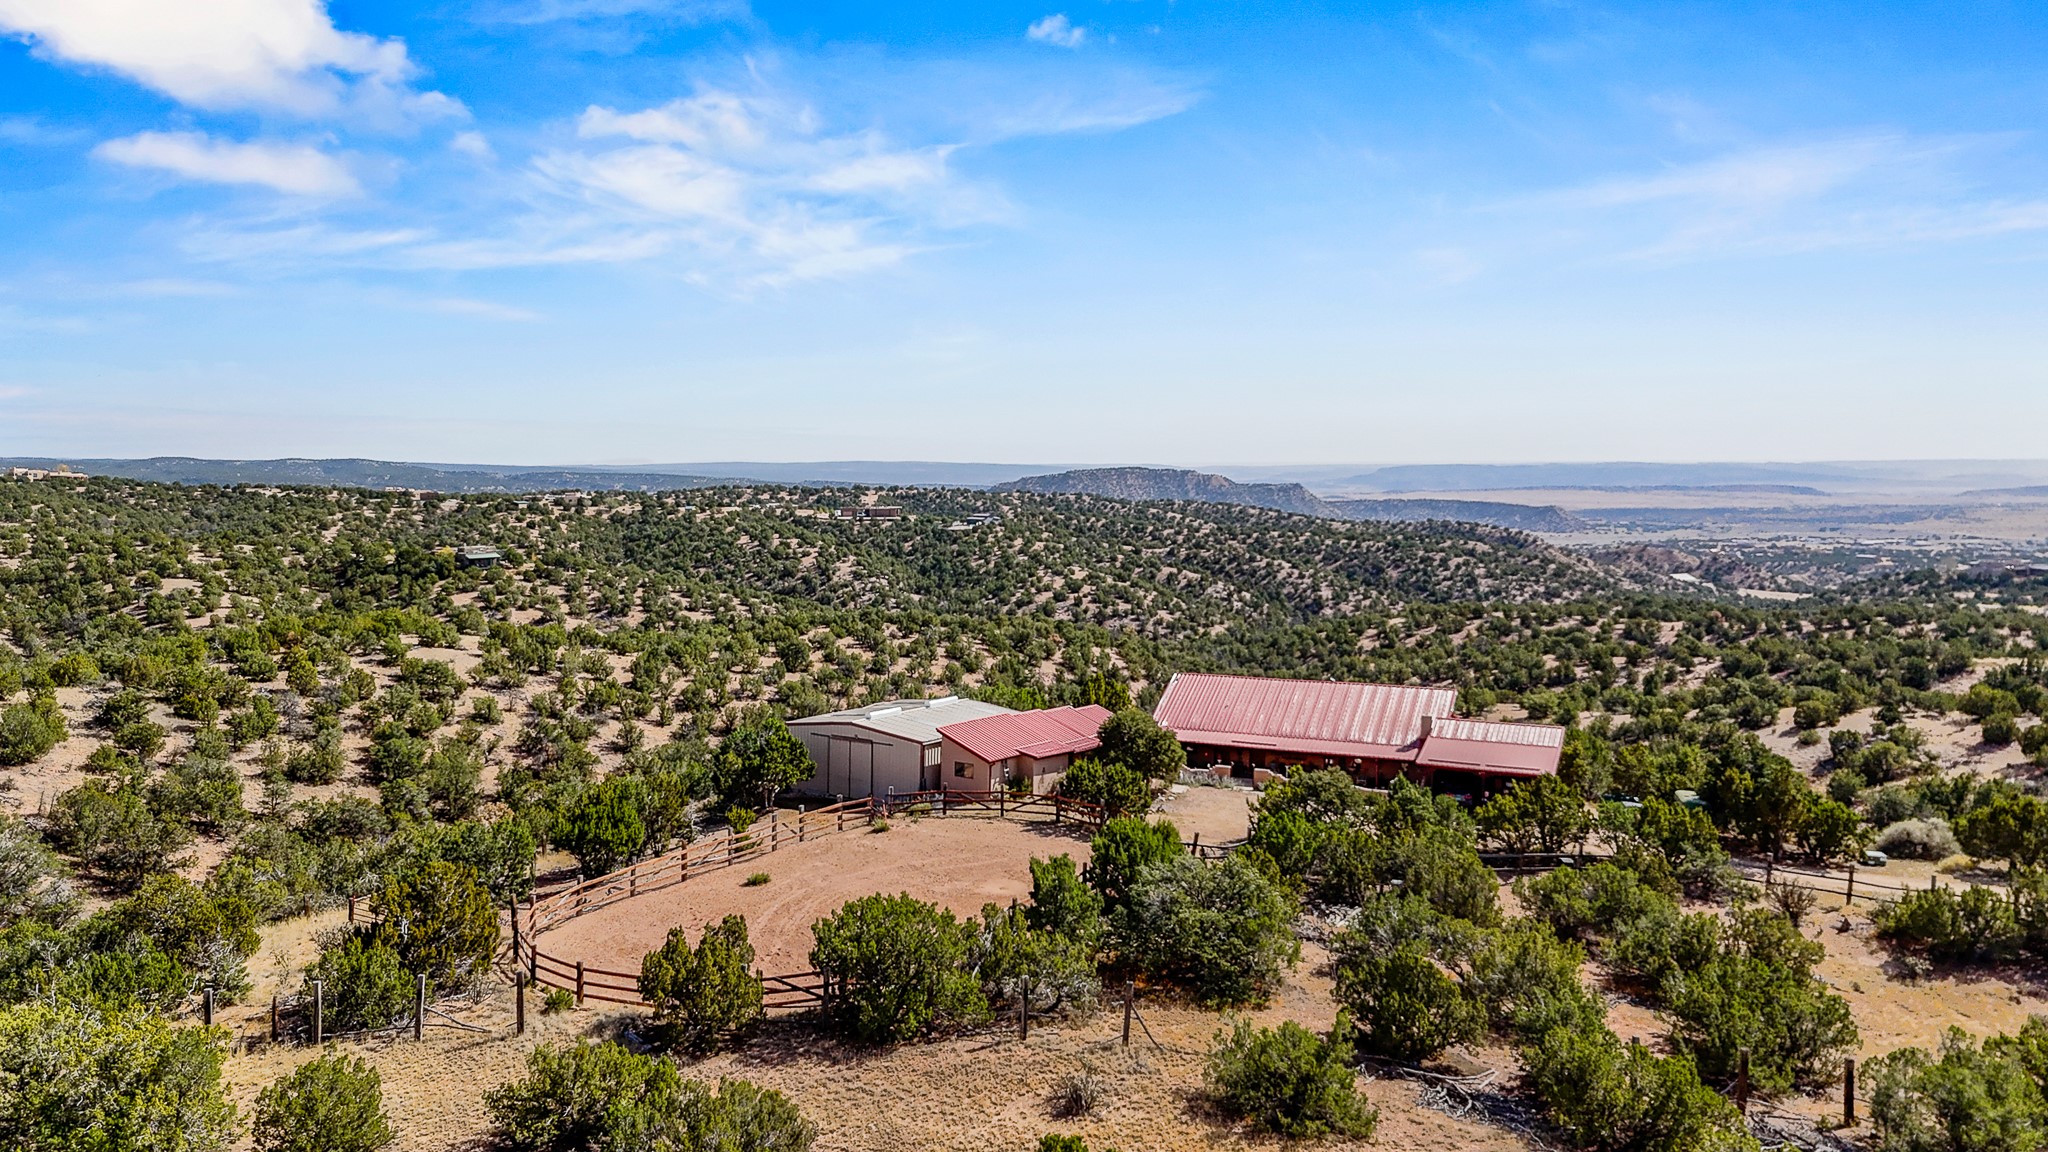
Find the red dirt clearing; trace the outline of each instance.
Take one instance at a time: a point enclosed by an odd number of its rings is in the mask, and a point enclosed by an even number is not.
[[[595,911],[542,933],[539,950],[560,961],[636,973],[645,954],[661,945],[672,927],[687,926],[694,941],[703,926],[733,912],[745,916],[760,970],[773,975],[810,969],[811,924],[861,895],[909,893],[965,916],[977,914],[985,903],[1003,903],[1029,895],[1029,858],[1070,854],[1079,866],[1088,859],[1089,841],[1076,829],[969,816],[949,816],[897,821],[887,832],[848,831],[799,844],[786,844],[772,854]],[[754,872],[767,872],[770,882],[749,888],[743,882]]]

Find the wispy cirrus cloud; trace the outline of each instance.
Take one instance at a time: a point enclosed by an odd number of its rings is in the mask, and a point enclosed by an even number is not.
[[[1970,168],[2012,141],[2006,136],[1918,137],[1900,133],[1871,133],[1735,150],[1651,172],[1605,178],[1504,202],[1496,211],[1565,219],[1582,242],[1598,244],[1617,259],[1665,261],[1950,241],[2014,232],[2048,229],[2048,198],[1985,197],[1969,174]]]
[[[385,268],[463,270],[634,262],[666,264],[688,280],[736,291],[869,273],[897,265],[919,252],[956,243],[965,229],[1013,224],[1021,213],[995,183],[963,172],[960,158],[1019,137],[1116,130],[1179,112],[1196,99],[1189,88],[1113,70],[1091,84],[1044,81],[1034,88],[1010,71],[979,87],[980,106],[949,100],[949,87],[966,79],[940,68],[919,74],[924,88],[897,75],[874,110],[825,109],[771,78],[777,67],[748,60],[744,83],[701,83],[691,95],[648,106],[589,104],[574,119],[540,130],[541,143],[523,158],[498,156],[498,148],[473,132],[458,133],[449,146],[466,159],[459,213],[367,201],[320,217],[223,219],[196,224],[185,232],[186,250],[208,261],[260,265],[270,270],[342,262]],[[910,117],[898,132],[887,128],[892,112],[936,109],[943,115]],[[381,227],[373,221],[386,210],[395,224]]]
[[[742,0],[490,0],[471,9],[471,18],[482,24],[533,25],[553,23],[613,20],[624,18],[654,18],[689,24],[746,18],[750,13],[749,5]]]
[[[190,180],[221,184],[260,186],[292,196],[330,198],[355,195],[362,191],[353,174],[339,160],[310,145],[273,142],[233,142],[217,140],[199,132],[145,132],[104,142],[93,151],[100,158],[129,167],[161,171]]]

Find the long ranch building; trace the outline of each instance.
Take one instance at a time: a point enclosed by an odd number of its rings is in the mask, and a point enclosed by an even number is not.
[[[1261,768],[1282,773],[1301,766],[1343,768],[1360,784],[1381,787],[1400,775],[1442,792],[1470,796],[1494,793],[1517,780],[1556,773],[1562,752],[1564,729],[1553,725],[1491,722],[1455,717],[1456,692],[1440,688],[1183,673],[1173,676],[1153,713],[1158,722],[1177,736],[1188,751],[1190,764],[1248,777]]]

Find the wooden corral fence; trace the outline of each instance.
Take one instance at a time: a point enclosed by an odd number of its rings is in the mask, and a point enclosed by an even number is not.
[[[534,985],[571,991],[578,1000],[645,1006],[638,987],[638,973],[605,969],[543,951],[538,945],[540,935],[564,922],[636,896],[674,886],[696,876],[763,857],[780,847],[871,825],[875,820],[898,814],[983,814],[1024,821],[1041,820],[1089,831],[1103,823],[1100,806],[1052,795],[1020,795],[1002,791],[942,790],[857,799],[793,814],[772,810],[741,833],[707,839],[602,876],[536,896],[528,907],[513,912],[512,963]],[[772,1011],[792,1011],[823,1006],[827,993],[822,976],[814,971],[786,974],[762,974],[765,1007]]]
[[[1103,821],[1102,809],[1097,805],[1052,794],[1015,793],[1005,790],[976,791],[942,790],[897,793],[893,791],[875,799],[876,815],[884,817],[905,813],[938,815],[986,813],[1009,819],[1027,820],[1048,818],[1052,824],[1072,824],[1082,828],[1098,828]]]
[[[639,991],[639,973],[600,968],[542,951],[536,944],[539,935],[554,926],[634,896],[671,887],[696,876],[760,858],[787,844],[799,843],[871,825],[876,807],[865,798],[790,814],[774,809],[737,835],[731,833],[698,842],[602,876],[539,896],[513,915],[512,962],[532,984],[573,992],[579,1005],[587,1000],[630,1005],[646,1005]],[[789,1011],[822,1004],[822,982],[815,972],[763,976],[765,1007]]]
[[[1829,871],[1816,871],[1764,862],[1736,861],[1733,866],[1747,879],[1766,884],[1783,884],[1811,891],[1821,895],[1842,897],[1846,905],[1853,905],[1858,898],[1875,904],[1895,900],[1923,889],[1875,879],[1865,870],[1860,872],[1854,865],[1848,865],[1840,875]],[[1939,883],[1939,875],[1930,875],[1928,885],[1931,889]],[[1959,888],[1983,886],[1964,882],[1952,886]]]
[[[784,846],[871,824],[872,814],[870,800],[858,799],[790,815],[773,809],[737,836],[730,833],[700,841],[663,855],[645,859],[606,875],[537,896],[525,913],[523,929],[529,939],[558,924],[640,894],[670,887],[694,876],[759,858]]]

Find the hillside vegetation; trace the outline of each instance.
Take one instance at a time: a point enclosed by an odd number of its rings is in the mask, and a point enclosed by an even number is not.
[[[743,833],[764,796],[808,770],[782,720],[850,703],[959,692],[1014,705],[1149,703],[1173,671],[1204,670],[1450,685],[1466,711],[1571,723],[1561,773],[1472,809],[1404,787],[1372,798],[1335,773],[1308,773],[1265,795],[1246,849],[1213,869],[1182,852],[1176,832],[1126,816],[1102,830],[1084,877],[1033,864],[1033,908],[956,924],[907,896],[846,914],[844,928],[944,940],[928,964],[957,995],[915,1031],[965,1026],[1034,988],[1084,988],[1127,971],[1203,1006],[1278,996],[1304,905],[1343,927],[1328,939],[1346,1021],[1319,1032],[1236,1030],[1211,1059],[1219,1108],[1282,1095],[1260,1078],[1286,1064],[1321,1111],[1258,1118],[1278,1131],[1369,1129],[1345,1079],[1353,1052],[1407,1062],[1488,1038],[1513,1047],[1559,1137],[1586,1147],[1723,1147],[1734,1114],[1717,1093],[1745,1051],[1760,1091],[1823,1092],[1861,1035],[1799,900],[1774,888],[1762,906],[1730,869],[1731,855],[1838,866],[1875,841],[1901,857],[1967,853],[2003,867],[1879,910],[1868,931],[1904,965],[2012,963],[2048,955],[2048,812],[2025,761],[2048,759],[2048,586],[1918,573],[1790,604],[1648,595],[1599,565],[1510,531],[1469,525],[1341,522],[1246,506],[1014,492],[716,487],[687,492],[461,496],[321,488],[195,488],[63,478],[0,481],[0,793],[15,810],[0,830],[0,1126],[78,1106],[34,1095],[33,1061],[100,1060],[66,1073],[127,1108],[157,1107],[126,1070],[175,1065],[186,1149],[219,1148],[232,1126],[216,1108],[224,1050],[188,1023],[207,987],[225,1004],[260,994],[249,962],[322,909],[367,899],[380,920],[318,935],[279,989],[294,1014],[319,978],[336,1027],[380,1028],[406,1013],[419,976],[437,999],[490,985],[504,906],[531,893],[538,860],[593,876],[724,825]],[[1592,840],[1613,860],[1524,882],[1512,917],[1477,850],[1556,851]],[[669,951],[674,971],[717,971],[747,997],[744,924]],[[1662,1055],[1622,1045],[1589,978],[1660,1012]],[[1119,762],[1107,749],[1097,777],[1122,772],[1140,812],[1179,762]],[[1673,1112],[1598,1112],[1649,1085],[1670,1091]],[[2007,1086],[2028,1112],[2027,1139],[2048,1116],[2037,1089]],[[465,568],[456,548],[493,545],[503,564]],[[840,517],[861,502],[902,507],[900,520]],[[1914,1100],[1919,1066],[1902,1057],[1892,1089]],[[361,1070],[336,1066],[309,1075],[357,1085]],[[81,1038],[52,1056],[37,1036]],[[670,1075],[626,1061],[616,1075]],[[724,1001],[689,1009],[725,1021]]]

